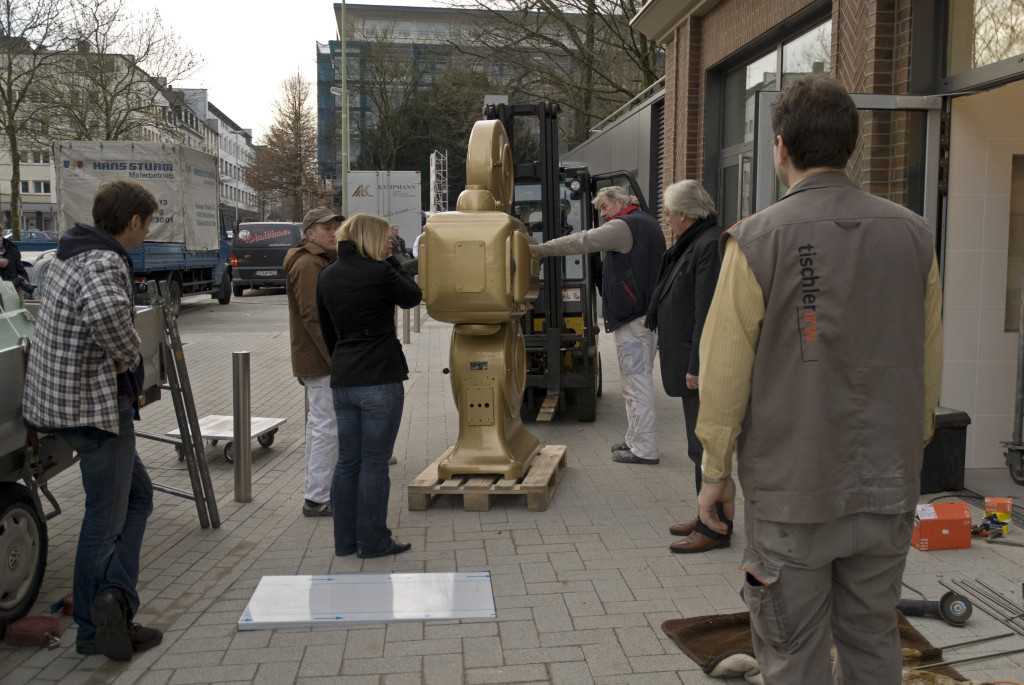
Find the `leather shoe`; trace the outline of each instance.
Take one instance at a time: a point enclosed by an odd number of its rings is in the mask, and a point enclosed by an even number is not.
[[[692,520],[685,523],[675,524],[670,527],[670,533],[675,536],[688,536],[695,531],[699,518],[695,518]]]
[[[117,661],[129,661],[134,651],[129,630],[130,624],[127,614],[127,600],[120,590],[113,588],[108,588],[99,593],[90,608],[91,619],[96,626],[95,647],[97,652]]]
[[[697,531],[694,531],[685,538],[671,544],[669,549],[674,553],[681,553],[679,554],[704,552],[719,548],[729,548],[731,543],[728,538],[719,540],[713,539]]]
[[[139,653],[161,644],[163,634],[160,630],[143,626],[137,623],[131,623],[128,627],[128,634],[131,645],[132,653]],[[102,654],[96,643],[83,643],[75,645],[78,654],[88,656]]]
[[[366,559],[377,558],[390,555],[396,555],[402,553],[411,549],[411,543],[401,543],[393,539],[390,546],[383,551],[378,553],[365,554],[357,553],[357,557],[361,559]]]
[[[612,453],[612,458],[614,462],[620,463],[637,464],[654,465],[658,464],[660,460],[658,458],[650,459],[641,458],[627,448],[626,450],[616,451]]]
[[[305,500],[302,509],[303,515],[307,517],[323,517],[332,516],[331,504],[329,500],[322,503],[317,503],[310,500]]]

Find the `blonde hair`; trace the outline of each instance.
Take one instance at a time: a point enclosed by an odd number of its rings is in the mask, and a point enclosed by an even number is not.
[[[363,257],[378,261],[382,261],[389,238],[390,225],[387,220],[377,216],[365,213],[360,213],[354,215],[345,221],[336,232],[337,241],[349,240],[353,242],[357,250]]]

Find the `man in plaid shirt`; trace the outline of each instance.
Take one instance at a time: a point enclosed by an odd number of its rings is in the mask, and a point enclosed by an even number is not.
[[[137,589],[141,547],[147,519],[152,510],[152,483],[136,451],[134,426],[142,384],[140,341],[134,325],[133,266],[127,251],[141,247],[158,206],[152,193],[136,181],[124,179],[103,182],[96,194],[92,210],[95,227],[77,223],[62,235],[42,299],[27,368],[23,411],[25,422],[38,430],[55,434],[77,450],[86,502],[76,556],[74,574],[74,616],[78,625],[77,652],[84,655],[103,654],[115,660],[129,660],[133,654],[161,643],[162,632],[131,622],[140,605]]]

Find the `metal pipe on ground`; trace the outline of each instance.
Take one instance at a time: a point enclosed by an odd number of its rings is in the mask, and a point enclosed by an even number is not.
[[[1004,621],[1017,620],[1024,616],[1024,612],[1005,597],[979,579],[975,579],[974,585],[969,581],[958,581],[962,584],[980,596],[985,597],[993,607],[1005,612]]]
[[[964,663],[993,658],[1024,652],[1024,648],[1009,650],[985,654],[946,661],[916,666],[910,670],[923,670],[938,667]]]

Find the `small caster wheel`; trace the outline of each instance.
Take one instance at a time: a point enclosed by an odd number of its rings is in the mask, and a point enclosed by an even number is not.
[[[175,445],[175,451],[179,462],[184,461],[184,451],[181,445]]]
[[[261,446],[268,448],[274,443],[275,437],[277,430],[276,429],[269,432],[258,436],[258,441]]]
[[[233,452],[233,444],[234,443],[230,442],[225,443],[223,454],[228,463],[234,463]]]

